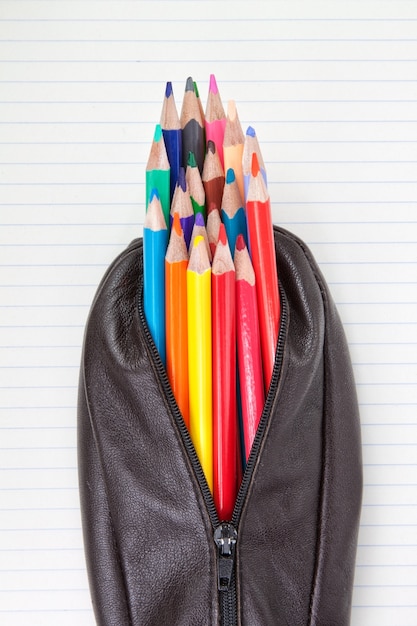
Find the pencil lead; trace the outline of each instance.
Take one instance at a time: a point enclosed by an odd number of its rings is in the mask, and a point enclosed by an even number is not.
[[[237,237],[235,246],[237,251],[243,251],[246,246],[243,235],[241,234],[240,233]]]
[[[213,155],[216,151],[216,147],[214,141],[210,140],[207,143],[207,153],[210,151]]]
[[[258,158],[256,153],[254,152],[252,155],[251,168],[251,172],[253,177],[255,177],[259,174],[260,170],[260,168]]]
[[[236,119],[237,115],[237,113],[236,104],[234,100],[229,100],[228,103],[227,111],[227,115],[231,121],[234,121]]]
[[[169,80],[166,84],[165,97],[168,98],[173,94],[172,82],[170,81]]]
[[[205,226],[204,217],[202,214],[203,213],[198,212],[195,217],[195,224],[198,226]]]
[[[197,167],[197,163],[195,157],[194,152],[190,151],[189,150],[187,164],[188,165],[191,167]]]
[[[194,92],[195,91],[194,82],[192,78],[193,77],[188,77],[186,81],[185,92],[190,91]]]
[[[221,223],[220,225],[218,239],[218,243],[219,241],[222,245],[226,245],[227,243],[227,238],[226,231],[224,223]]]
[[[198,99],[200,98],[199,93],[198,87],[196,81],[193,81],[194,89],[195,94]]]
[[[229,184],[235,181],[236,180],[235,173],[233,168],[228,168],[226,175],[226,183]]]
[[[173,222],[172,229],[175,230],[176,234],[179,236],[183,235],[182,234],[182,227],[181,225],[180,216],[178,212],[175,212],[173,218]]]
[[[156,124],[155,129],[154,136],[153,140],[155,141],[153,142],[158,142],[161,140],[162,134],[162,128],[160,124]]]
[[[185,171],[183,167],[181,167],[179,171],[178,181],[177,182],[177,186],[180,186],[183,192],[187,191],[186,190],[186,180]]]
[[[149,202],[150,204],[155,197],[157,200],[161,200],[160,199],[159,193],[157,188],[152,188],[151,192],[150,193]]]
[[[255,129],[251,126],[249,126],[246,131],[246,135],[248,135],[254,138],[256,135]]]
[[[218,92],[218,88],[215,76],[216,75],[212,74],[210,76],[209,91],[214,94],[216,95]]]

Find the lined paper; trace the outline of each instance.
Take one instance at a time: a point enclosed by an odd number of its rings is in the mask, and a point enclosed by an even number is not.
[[[187,76],[193,75],[205,106],[210,72],[215,74],[224,103],[234,98],[243,128],[255,127],[267,168],[274,221],[302,237],[311,248],[328,281],[346,329],[356,377],[362,424],[364,471],[364,494],[352,610],[352,626],[417,626],[417,266],[417,4],[411,1],[211,1],[165,1],[16,0],[0,2],[0,448],[0,623],[5,626],[94,626],[84,561],[77,484],[76,431],[77,382],[84,325],[95,290],[107,266],[134,237],[141,236],[144,216],[145,168],[155,123],[159,121],[166,81],[171,79],[179,108]]]

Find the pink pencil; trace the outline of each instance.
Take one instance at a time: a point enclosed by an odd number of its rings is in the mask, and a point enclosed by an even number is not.
[[[222,168],[224,169],[223,148],[223,142],[226,123],[226,116],[220,96],[215,77],[212,73],[210,76],[209,90],[205,116],[205,120],[206,142],[212,140],[215,144]]]

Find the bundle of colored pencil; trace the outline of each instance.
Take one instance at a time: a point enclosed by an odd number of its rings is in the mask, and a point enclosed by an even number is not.
[[[250,126],[244,136],[234,100],[229,102],[226,116],[215,77],[211,74],[206,109],[204,114],[196,84],[191,77],[187,78],[181,113],[179,117],[171,82],[167,83],[160,122],[156,127],[146,169],[146,214],[143,239],[144,269],[144,311],[148,326],[167,373],[175,398],[193,442],[221,519],[231,519],[241,477],[250,453],[272,377],[280,319],[280,301],[271,209],[264,164],[255,131]]]

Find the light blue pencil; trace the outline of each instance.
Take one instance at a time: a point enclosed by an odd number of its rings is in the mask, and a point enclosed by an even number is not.
[[[247,246],[247,228],[245,211],[243,207],[243,203],[233,169],[229,168],[227,171],[222,201],[221,216],[222,222],[224,223],[231,253],[233,258],[235,249],[236,239],[241,233]]]
[[[144,275],[143,296],[145,317],[151,334],[164,366],[166,362],[165,329],[165,258],[168,242],[168,231],[157,189],[153,189],[150,195],[148,209],[145,218],[143,233],[143,257]]]

